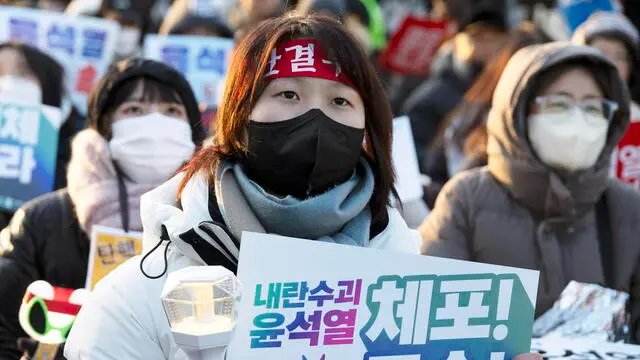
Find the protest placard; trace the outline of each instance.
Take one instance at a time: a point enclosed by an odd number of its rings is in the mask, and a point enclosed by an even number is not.
[[[396,73],[410,75],[427,75],[430,69],[430,66],[435,56],[438,49],[445,38],[448,24],[441,21],[432,21],[427,18],[420,18],[407,16],[397,32],[392,36],[388,47],[382,54],[380,58],[380,63],[382,67]]]
[[[557,3],[558,7],[566,22],[566,24],[571,34],[585,21],[590,17],[590,15],[598,11],[614,11],[614,5],[612,0],[559,0]]]
[[[632,122],[624,136],[618,144],[613,153],[613,159],[612,163],[613,167],[613,175],[624,182],[628,183],[636,189],[640,190],[640,122]]]
[[[208,106],[213,106],[217,105],[221,90],[220,83],[225,77],[227,71],[230,53],[234,45],[233,40],[229,39],[202,36],[180,35],[161,36],[157,35],[147,35],[145,39],[144,53],[147,58],[164,62],[172,66],[182,73],[191,85],[199,102]]]
[[[113,60],[120,30],[118,22],[91,17],[71,16],[44,10],[0,6],[0,42],[17,41],[39,48],[56,59],[65,68],[67,85],[73,103],[81,113],[86,114],[87,97],[93,86],[106,71]]]
[[[640,191],[640,107],[633,103],[631,110],[631,122],[625,134],[612,153],[611,170],[611,175],[632,186],[636,189]]]
[[[406,203],[423,197],[423,190],[421,182],[421,177],[410,123],[408,115],[393,120],[393,137],[392,150],[393,162],[396,173],[396,188],[401,201]]]
[[[61,124],[60,109],[36,104],[23,104],[0,97],[0,210],[15,211],[27,201],[53,190],[56,167],[59,131]]]
[[[126,232],[120,229],[98,226],[93,226],[90,239],[91,243],[90,248],[90,254],[85,287],[91,291],[101,279],[122,264],[131,258],[142,253],[142,233],[134,232]]]
[[[539,272],[534,271],[363,248],[253,233],[243,233],[238,274],[243,287],[242,297],[238,309],[238,320],[227,358],[231,360],[258,359],[359,360],[425,360],[429,359],[472,360],[507,360],[517,354],[529,352]]]
[[[542,354],[544,360],[585,360],[589,359],[600,360],[619,360],[623,359],[627,360],[640,359],[640,346],[636,346],[624,344],[598,342],[587,340],[582,340],[558,338],[546,338],[542,339],[534,339],[532,342],[532,351]]]

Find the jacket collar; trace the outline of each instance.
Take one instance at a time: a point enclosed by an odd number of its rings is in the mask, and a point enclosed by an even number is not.
[[[236,243],[244,231],[264,233],[264,229],[253,213],[241,192],[234,178],[230,167],[219,166],[216,172],[216,179],[214,189],[219,208],[223,218],[222,224],[213,220],[209,211],[210,186],[204,173],[198,173],[188,181],[178,201],[178,189],[185,176],[182,172],[164,184],[143,196],[141,200],[141,215],[144,229],[143,246],[143,252],[147,252],[154,247],[163,236],[167,236],[186,256],[205,265],[206,260],[194,250],[193,245],[187,240],[196,236],[206,241],[216,248],[222,248],[220,252],[231,253],[232,257],[237,259],[237,253],[239,249],[226,239]],[[163,235],[163,225],[166,231]]]

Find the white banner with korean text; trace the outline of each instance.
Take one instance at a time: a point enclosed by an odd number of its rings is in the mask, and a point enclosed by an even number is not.
[[[534,271],[400,253],[245,232],[242,239],[238,276],[243,285],[242,299],[238,309],[238,322],[226,359],[233,360],[256,359],[306,360],[428,360],[432,359],[467,360],[508,360],[518,354],[529,352],[539,273]]]

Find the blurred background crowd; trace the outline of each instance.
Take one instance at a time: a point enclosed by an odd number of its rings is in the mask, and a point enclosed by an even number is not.
[[[569,40],[578,25],[586,19],[588,14],[569,14],[564,10],[576,1],[532,0],[211,0],[207,1],[187,0],[0,0],[0,5],[40,9],[75,16],[97,17],[117,22],[120,26],[117,43],[113,56],[114,61],[133,56],[145,56],[145,41],[151,33],[162,36],[193,35],[237,40],[251,27],[263,20],[290,12],[327,14],[339,18],[359,41],[377,67],[386,89],[395,116],[407,115],[410,119],[420,168],[425,177],[425,201],[431,208],[442,185],[457,172],[486,164],[486,132],[484,122],[498,78],[513,53],[527,45],[557,40]],[[601,31],[614,34],[615,41],[598,40],[599,47],[615,60],[623,76],[628,78],[634,100],[640,98],[640,91],[635,83],[638,46],[636,25],[640,24],[640,5],[632,1],[607,0],[594,2],[594,9],[612,7],[631,23],[617,25],[605,24]],[[60,131],[60,163],[54,188],[63,188],[65,184],[65,162],[69,157],[69,141],[74,132],[86,127],[86,113],[73,108],[73,117]],[[48,74],[48,79],[37,78],[49,90],[69,85],[59,83],[65,76],[52,76],[57,72],[42,70],[48,65],[42,55],[31,49],[22,47],[19,52],[32,68],[27,70],[35,76],[40,72]],[[208,90],[216,100],[204,101],[197,93],[204,126],[211,130],[218,99],[222,96],[224,79],[220,79],[216,89]],[[12,74],[11,58],[0,65],[5,74]],[[43,103],[58,106],[60,102],[45,95]],[[0,226],[9,220],[0,219]],[[612,31],[609,26],[621,26]]]

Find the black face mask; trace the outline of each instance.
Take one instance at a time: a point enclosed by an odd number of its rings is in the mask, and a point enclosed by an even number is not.
[[[266,190],[278,195],[291,195],[300,199],[320,194],[335,186],[348,180],[352,175],[359,159],[364,136],[364,129],[353,128],[334,121],[318,109],[313,109],[308,112],[292,119],[274,123],[261,123],[250,121],[248,128],[248,155],[244,164],[246,175]]]

